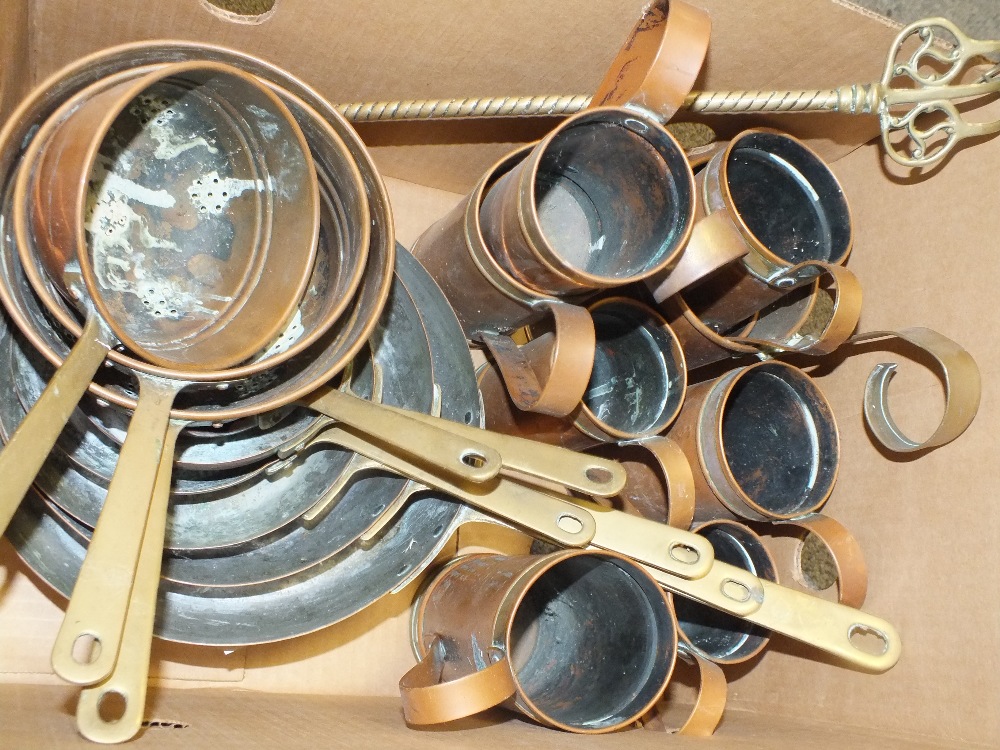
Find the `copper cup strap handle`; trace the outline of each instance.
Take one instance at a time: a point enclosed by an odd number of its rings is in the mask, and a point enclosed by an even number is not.
[[[442,681],[445,659],[443,643],[439,638],[435,638],[427,654],[399,680],[399,687],[406,723],[413,725],[424,725],[444,723],[473,715],[498,705],[514,695],[516,687],[510,665],[505,655],[476,672],[448,681]]]
[[[688,243],[676,264],[667,272],[647,279],[646,283],[655,300],[659,303],[689,287],[720,268],[746,255],[749,251],[749,247],[725,211],[718,210],[699,220],[694,226]]]
[[[721,720],[726,705],[728,689],[726,678],[721,668],[716,664],[689,652],[683,648],[678,648],[678,667],[684,665],[691,670],[697,672],[698,692],[693,706],[684,723],[679,726],[667,724],[663,717],[663,702],[641,721],[644,729],[667,732],[687,736],[711,737]]]
[[[526,347],[518,347],[509,336],[482,332],[481,337],[497,364],[513,403],[523,411],[537,412],[560,417],[569,415],[578,407],[588,385],[596,346],[596,333],[589,312],[584,308],[556,301],[547,303],[555,324],[554,334],[547,334],[531,343],[531,354],[525,351]]]
[[[677,443],[666,437],[657,436],[636,442],[652,454],[656,460],[667,489],[666,524],[676,528],[689,529],[693,522],[695,506],[695,489],[694,476],[689,461]],[[636,505],[623,495],[620,498],[623,508],[634,515],[644,515]]]
[[[794,266],[775,278],[772,283],[780,287],[783,279],[793,280],[793,285],[810,273],[830,276],[833,282],[833,308],[821,308],[810,317],[802,328],[781,339],[758,339],[737,337],[729,339],[736,343],[757,346],[763,351],[778,352],[794,351],[818,355],[831,353],[850,339],[860,320],[863,296],[861,283],[852,272],[840,265],[811,261]],[[825,314],[825,319],[819,316]]]
[[[876,366],[870,374],[866,384],[864,402],[865,420],[877,440],[888,450],[899,453],[909,453],[938,447],[955,439],[967,429],[977,413],[981,397],[981,375],[977,364],[970,354],[957,343],[930,329],[918,326],[894,331],[875,331],[857,335],[850,339],[852,343],[888,338],[898,338],[931,356],[940,370],[945,385],[945,407],[941,420],[932,435],[920,443],[910,439],[898,428],[888,409],[888,387],[897,367],[897,363],[883,363]]]
[[[861,547],[851,532],[836,520],[822,514],[814,513],[799,518],[776,522],[776,525],[793,527],[815,535],[825,545],[831,556],[837,573],[838,599],[839,603],[860,609],[866,598],[868,579],[867,565]]]
[[[707,12],[678,0],[658,0],[648,7],[614,60],[591,100],[591,106],[611,106],[632,105],[650,111],[661,121],[669,120],[684,104],[686,96],[691,91],[700,72],[707,52],[711,28],[711,19]]]

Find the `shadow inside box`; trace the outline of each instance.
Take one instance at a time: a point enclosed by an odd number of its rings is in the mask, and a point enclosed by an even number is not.
[[[523,143],[538,141],[565,119],[558,117],[541,117],[509,118],[479,118],[369,122],[352,124],[368,147],[393,146],[423,146],[460,144]]]
[[[918,366],[932,373],[942,390],[942,399],[946,384],[944,376],[938,363],[930,354],[912,344],[895,337],[888,337],[867,341],[845,343],[832,353],[818,358],[805,355],[783,355],[781,359],[802,369],[812,378],[820,378],[832,373],[845,362],[848,358],[866,354],[881,353],[885,355],[887,363],[909,364]],[[882,457],[895,463],[908,463],[919,459],[935,449],[931,447],[907,453],[897,453],[886,448],[875,436],[866,420],[865,431],[869,440]],[[864,384],[859,384],[859,392],[863,399]],[[932,408],[943,409],[943,404]]]

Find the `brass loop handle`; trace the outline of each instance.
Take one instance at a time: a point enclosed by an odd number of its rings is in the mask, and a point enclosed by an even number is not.
[[[81,693],[76,712],[78,730],[86,739],[101,743],[118,743],[127,741],[139,733],[144,713],[157,599],[169,502],[174,451],[178,435],[188,422],[173,419],[168,427],[149,510],[149,516],[142,538],[142,544],[124,626],[118,659],[110,676],[103,682],[84,689]],[[117,719],[106,719],[101,712],[101,704],[109,695],[118,695],[124,702],[124,712]]]
[[[147,519],[160,459],[164,449],[170,411],[174,398],[185,384],[136,372],[140,387],[139,401],[130,423],[127,437],[121,449],[117,466],[52,650],[52,667],[59,676],[72,683],[88,685],[103,681],[112,673],[117,660]],[[94,638],[95,646],[89,662],[74,655],[79,639]]]
[[[43,392],[0,453],[0,475],[3,479],[0,495],[0,535],[6,528],[56,442],[61,432],[109,351],[118,342],[100,316],[90,315],[78,341],[62,365],[57,369]]]

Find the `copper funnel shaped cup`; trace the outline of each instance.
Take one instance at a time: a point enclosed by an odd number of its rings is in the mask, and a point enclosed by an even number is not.
[[[677,633],[669,597],[641,567],[618,555],[580,550],[565,550],[538,556],[471,555],[454,560],[430,583],[413,613],[413,646],[422,661],[400,681],[405,716],[410,724],[430,724],[453,720],[501,704],[547,725],[576,733],[608,733],[634,722],[660,699],[672,674],[676,653]]]
[[[835,484],[840,455],[838,431],[830,405],[812,379],[797,367],[771,360],[733,370],[718,379],[689,387],[684,407],[669,435],[687,455],[694,470],[696,499],[695,522],[738,516],[756,521],[792,519],[817,510],[827,500]]]
[[[511,276],[542,295],[563,295],[624,285],[667,269],[679,255],[691,231],[695,205],[694,176],[679,144],[658,122],[634,111],[620,108],[596,108],[569,118],[538,143],[522,162],[498,180],[486,194],[481,209],[483,235],[489,252]]]
[[[761,652],[770,640],[770,632],[751,623],[692,600],[677,598],[675,604],[681,641],[697,655],[720,664],[735,664],[749,660]],[[778,583],[775,563],[760,537],[744,525],[733,521],[719,520],[700,525],[691,530],[707,538],[712,544],[717,559],[748,571],[760,578]]]

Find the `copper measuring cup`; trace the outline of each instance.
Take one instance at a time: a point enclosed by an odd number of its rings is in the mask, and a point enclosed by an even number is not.
[[[480,212],[487,249],[512,277],[543,294],[560,295],[624,285],[648,277],[673,264],[687,240],[695,207],[693,176],[679,144],[656,120],[625,108],[606,107],[589,110],[567,119],[535,146],[522,161],[493,184],[485,196]]]
[[[684,407],[668,436],[679,444],[694,468],[696,503],[694,519],[698,522],[736,516],[756,521],[791,519],[814,511],[823,505],[834,488],[839,465],[839,436],[832,409],[815,383],[801,369],[770,359],[730,371],[716,380],[689,387]]]
[[[698,656],[720,664],[736,664],[749,660],[761,652],[769,641],[769,633],[756,625],[733,617],[695,602],[677,597],[675,603],[680,639]],[[695,526],[692,531],[710,540],[715,551],[716,559],[749,571],[758,577],[777,583],[776,565],[766,546],[759,536],[743,524],[734,521],[718,520]]]
[[[689,246],[671,276],[657,278],[648,284],[658,302],[684,289],[683,297],[703,323],[718,332],[731,330],[791,290],[844,263],[851,249],[853,233],[850,211],[841,186],[827,165],[798,139],[771,129],[746,130],[713,156],[696,178],[701,196],[700,207],[712,234]],[[720,244],[744,247],[741,259],[718,265],[714,256],[720,253]]]
[[[626,297],[607,297],[587,306],[595,327],[595,343],[591,361],[578,368],[589,377],[586,389],[570,414],[563,418],[523,411],[508,399],[497,368],[486,366],[479,373],[480,388],[483,393],[487,428],[512,435],[519,435],[577,450],[610,441],[637,440],[664,432],[681,408],[687,381],[686,366],[679,342],[668,325],[656,311],[640,302]],[[522,346],[531,358],[557,360],[565,355],[549,339],[538,338]]]
[[[678,635],[669,599],[642,568],[622,556],[573,550],[529,556],[470,555],[453,560],[430,583],[413,612],[412,644],[421,662],[399,681],[405,716],[410,724],[434,724],[468,716],[501,703],[549,726],[580,733],[608,733],[633,722],[659,700],[672,674]]]

